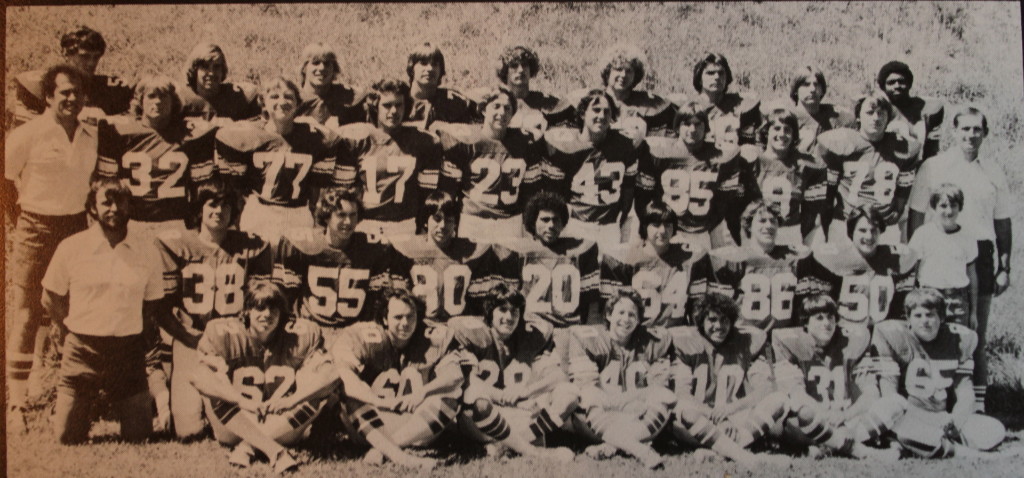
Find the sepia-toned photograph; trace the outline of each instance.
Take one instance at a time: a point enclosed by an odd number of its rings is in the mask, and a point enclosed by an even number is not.
[[[1024,453],[1024,281],[1013,270],[1024,216],[1024,52],[1019,2],[935,2],[443,3],[6,5],[1,209],[2,213],[4,473],[11,478],[348,476],[525,477],[734,477],[1021,476]]]

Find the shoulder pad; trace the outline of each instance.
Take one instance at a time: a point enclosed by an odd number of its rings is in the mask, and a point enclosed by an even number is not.
[[[688,153],[681,151],[677,144],[677,140],[674,138],[656,136],[644,138],[652,155],[656,157],[674,157],[686,155]]]
[[[843,351],[845,359],[855,361],[864,355],[870,344],[871,336],[869,331],[866,327],[854,326],[846,326],[848,327],[838,328],[847,339],[848,343]],[[777,330],[772,332],[777,333]]]
[[[456,341],[463,347],[480,350],[485,349],[494,343],[488,327],[483,320],[477,317],[465,316],[451,318],[447,323],[447,326],[451,331]]]
[[[711,250],[709,255],[713,261],[727,262],[732,263],[737,263],[745,261],[750,255],[748,250],[740,246],[726,246]]]
[[[580,255],[585,253],[592,249],[596,251],[597,247],[595,242],[588,240],[576,238],[564,238],[572,241],[567,248],[566,252],[573,255]]]
[[[940,98],[932,97],[924,97],[919,97],[924,101],[924,105],[922,108],[922,114],[931,116],[943,112],[944,108],[944,102]]]
[[[275,134],[266,131],[253,122],[236,122],[218,129],[216,135],[217,140],[239,151],[246,152],[253,151],[267,143],[276,140],[284,143],[284,139]]]
[[[876,339],[891,344],[905,341],[911,333],[907,321],[888,319],[875,324],[873,332]]]
[[[777,358],[783,353],[792,357],[803,358],[801,353],[804,349],[800,344],[802,337],[807,336],[801,327],[774,328],[771,333],[771,337],[772,347]]]
[[[671,345],[671,341],[672,337],[666,328],[658,326],[653,326],[649,327],[645,327],[646,330],[652,338],[667,345]]]
[[[776,109],[785,109],[794,112],[795,108],[792,99],[788,97],[780,97],[762,102],[759,106],[759,108],[763,116],[767,116],[772,111]]]
[[[448,88],[439,88],[444,95],[447,99],[456,101],[469,102],[469,98],[468,98],[460,92],[456,90]]]
[[[752,91],[744,91],[735,93],[739,98],[739,103],[736,109],[739,113],[744,114],[751,111],[759,109],[760,105],[760,100],[759,95]]]
[[[738,153],[740,157],[748,163],[754,163],[762,153],[761,148],[755,145],[748,144],[744,144],[739,147]]]
[[[308,355],[310,351],[321,346],[322,342],[322,333],[320,327],[314,323],[306,319],[299,318],[288,324],[286,329],[292,337],[293,344],[291,344],[292,354],[298,357],[304,357]]]
[[[651,110],[651,112],[655,114],[660,112],[671,106],[673,103],[655,94],[645,91],[634,91],[631,96],[630,99],[633,105],[646,107]]]
[[[179,241],[183,238],[183,234],[181,230],[173,229],[169,229],[161,231],[157,234],[157,239],[164,244],[169,246],[173,243]]]
[[[767,334],[762,330],[755,328],[752,328],[738,331],[737,338],[742,337],[747,337],[746,340],[749,346],[748,350],[750,351],[751,357],[755,357],[759,355],[767,342]]]
[[[825,103],[820,106],[827,111],[832,120],[832,124],[834,128],[853,128],[857,121],[852,111],[844,107],[832,104]]]
[[[679,353],[689,355],[698,354],[702,352],[706,349],[707,341],[699,332],[695,326],[679,326],[670,328],[669,327],[668,332],[671,336],[673,345]]]
[[[335,129],[335,133],[345,139],[358,140],[368,137],[372,134],[372,130],[375,129],[373,125],[369,123],[349,123],[341,126]]]
[[[233,90],[238,92],[242,94],[247,100],[251,101],[255,100],[258,94],[258,88],[253,84],[245,82],[239,82],[235,83],[228,83],[223,86],[230,86]]]
[[[545,320],[539,320],[527,319],[523,318],[526,331],[532,330],[539,334],[543,335],[546,339],[550,339],[552,337],[554,330],[554,325]]]
[[[976,332],[962,325],[954,323],[948,322],[944,324],[949,330],[951,332],[959,336],[961,340],[959,341],[960,349],[960,359],[964,360],[972,358],[978,342],[978,338]]]
[[[740,154],[740,148],[735,145],[727,145],[726,149],[720,151],[720,153],[712,158],[712,162],[718,164],[725,164],[730,162],[739,158]],[[709,143],[705,148],[712,147]]]
[[[690,101],[689,96],[684,93],[672,93],[666,96],[667,100],[679,107],[683,106]]]
[[[860,135],[857,131],[849,128],[840,128],[827,131],[818,136],[818,144],[834,154],[842,156],[849,155],[868,144]]]
[[[578,130],[568,127],[560,126],[550,128],[544,132],[544,138],[547,143],[557,150],[568,153],[576,152],[579,148],[578,143]]]
[[[293,228],[284,232],[282,239],[299,251],[307,255],[316,255],[323,251],[327,246],[324,236],[315,228]]]

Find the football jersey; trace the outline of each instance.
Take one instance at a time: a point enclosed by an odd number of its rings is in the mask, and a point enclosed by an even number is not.
[[[764,387],[771,379],[771,369],[762,353],[766,340],[765,333],[756,329],[742,330],[734,329],[724,343],[716,346],[709,341],[694,327],[675,327],[670,330],[678,364],[673,372],[677,394],[681,391],[712,408],[719,408]]]
[[[266,130],[264,121],[239,123],[223,127],[217,132],[218,169],[243,196],[253,192],[264,204],[289,207],[301,206],[313,199],[317,189],[331,184],[338,154],[339,140],[335,134],[320,126],[297,121],[290,132],[283,136]]]
[[[747,247],[730,246],[717,249],[711,252],[711,260],[714,270],[714,284],[710,287],[713,291],[736,299],[740,308],[740,319],[737,326],[754,327],[764,330],[795,326],[794,313],[796,292],[798,281],[798,261],[810,252],[802,248],[798,250],[786,245],[777,245],[767,254],[755,245],[756,250]]]
[[[589,323],[598,318],[589,316],[591,304],[599,300],[600,285],[598,248],[595,243],[581,239],[562,237],[550,248],[535,239],[525,239],[516,243],[521,260],[522,292],[526,300],[525,317],[546,320],[556,327],[565,327],[576,324]]]
[[[386,221],[400,221],[416,217],[419,209],[429,192],[437,188],[441,165],[441,147],[434,136],[411,127],[401,127],[392,136],[364,122],[340,128],[338,132],[342,139],[339,158],[335,173],[335,183],[340,186],[358,188],[363,206],[362,219]]]
[[[800,226],[802,220],[815,221],[812,217],[801,217],[805,211],[812,215],[822,210],[827,204],[827,169],[822,166],[816,166],[812,157],[801,153],[792,161],[784,161],[774,158],[769,158],[762,154],[751,166],[757,190],[752,196],[760,196],[768,205],[775,205],[782,218],[779,227]]]
[[[787,104],[787,108],[793,112],[797,119],[799,130],[799,143],[796,149],[803,154],[813,154],[818,143],[818,136],[825,132],[840,128],[856,128],[856,119],[850,111],[827,103],[821,103],[816,114],[811,115],[803,106]]]
[[[451,123],[474,123],[479,122],[479,115],[476,104],[457,91],[446,88],[437,88],[434,96],[429,99],[413,99],[411,108],[405,122],[425,130],[429,128],[432,123],[436,121]]]
[[[459,237],[452,238],[446,252],[442,250],[427,235],[418,235],[394,245],[395,249],[407,259],[407,270],[411,283],[411,292],[425,303],[425,319],[434,322],[446,322],[450,317],[462,315],[483,315],[483,302],[492,288],[499,283],[504,283],[514,290],[518,290],[520,285],[520,270],[521,262],[517,254],[497,245],[481,244]]]
[[[392,262],[397,255],[390,246],[369,243],[364,233],[355,232],[344,249],[336,249],[330,246],[322,231],[317,229],[300,229],[286,232],[275,252],[273,278],[284,287],[297,316],[309,319],[325,327],[342,327],[356,321],[369,320],[372,316],[372,309],[380,292],[388,286],[408,288],[408,279],[404,272],[392,267]]]
[[[336,365],[346,365],[355,370],[360,379],[371,386],[372,391],[379,397],[388,398],[424,393],[424,385],[436,377],[438,369],[460,365],[460,354],[452,352],[456,346],[451,330],[443,326],[420,326],[404,349],[399,349],[391,340],[385,329],[375,322],[364,322],[351,325],[340,332],[331,347],[331,355]]]
[[[713,279],[710,258],[703,250],[692,251],[686,244],[671,244],[665,255],[660,255],[649,245],[638,248],[630,244],[602,255],[601,265],[601,293],[606,300],[620,289],[635,289],[644,300],[644,312],[643,323],[647,326],[669,327],[687,324],[688,307],[696,299],[707,294],[709,284]]]
[[[545,136],[548,147],[547,154],[541,165],[544,179],[544,189],[554,191],[567,198],[571,216],[579,221],[605,224],[616,223],[629,212],[637,173],[638,156],[647,153],[645,144],[640,148],[635,147],[633,141],[613,129],[600,144],[592,144],[581,139],[579,129],[553,128]]]
[[[704,140],[713,144],[720,149],[726,149],[740,145],[756,143],[756,130],[761,123],[760,106],[760,101],[757,96],[749,92],[726,92],[717,104],[710,103],[704,95],[697,95],[694,99],[700,109],[706,113],[709,121],[709,127]]]
[[[83,85],[85,97],[85,107],[92,107],[99,108],[105,114],[109,116],[117,115],[127,112],[134,96],[134,88],[116,76],[92,75]],[[14,122],[9,127],[9,131],[44,112],[47,106],[45,95],[43,91],[42,80],[45,70],[35,70],[21,73],[13,77],[13,81],[16,91],[14,105]]]
[[[827,293],[837,302],[840,320],[867,326],[889,318],[900,318],[904,313],[902,304],[906,294],[914,288],[915,268],[906,264],[906,258],[889,245],[879,245],[874,255],[867,259],[851,248],[838,251],[826,245],[815,250],[812,255],[801,260],[796,267],[799,280],[797,288],[797,300],[814,293]]]
[[[199,136],[187,136],[183,127],[181,132],[165,136],[137,121],[111,123],[101,120],[98,127],[98,156],[97,170],[101,175],[127,179],[132,196],[130,218],[137,221],[157,222],[184,218],[187,211],[186,189],[211,178],[214,173],[214,150],[215,140],[214,129],[207,130]]]
[[[176,89],[182,103],[182,114],[187,118],[199,118],[209,121],[218,118],[234,121],[251,119],[260,116],[262,109],[259,103],[257,87],[247,83],[234,83],[224,82],[215,96],[209,100],[202,98],[186,84],[179,85]]]
[[[319,328],[314,324],[301,319],[282,327],[272,341],[265,346],[256,342],[239,318],[225,318],[210,322],[198,344],[197,350],[206,356],[203,360],[216,364],[219,373],[225,373],[235,389],[248,399],[261,403],[268,400],[275,400],[296,392],[296,374],[300,369],[321,366],[329,360],[322,346],[322,338]],[[214,408],[228,405],[217,399],[211,399]]]
[[[334,83],[328,86],[326,92],[322,95],[318,95],[310,89],[303,90],[300,104],[297,110],[297,117],[310,117],[315,121],[329,128],[336,128],[342,125],[366,121],[366,112],[363,106],[365,96],[364,92],[352,88],[346,85]]]
[[[941,128],[944,118],[944,105],[941,99],[926,97],[910,97],[906,104],[901,107],[893,105],[890,111],[892,115],[887,130],[892,132],[896,123],[902,122],[907,124],[911,132],[921,145],[920,153],[917,157],[917,164],[935,155],[939,152]]]
[[[976,333],[956,323],[942,323],[935,339],[923,344],[910,329],[908,322],[889,320],[876,325],[871,343],[872,354],[877,356],[876,371],[880,379],[897,379],[899,393],[907,398],[912,405],[925,410],[936,412],[951,411],[954,404],[956,386],[963,379],[972,377],[974,370],[973,356],[978,340]]]
[[[524,118],[532,114],[540,114],[544,119],[548,127],[572,125],[575,121],[575,114],[573,105],[554,96],[537,91],[530,90],[524,98],[517,98],[517,108],[516,113],[510,121],[509,127],[521,128]]]
[[[458,317],[447,324],[459,345],[470,353],[476,360],[475,373],[484,383],[499,389],[524,388],[559,369],[558,356],[553,353],[554,343],[552,337],[553,330],[550,324],[540,321],[524,321],[521,330],[517,330],[510,338],[508,343],[502,342],[479,317]]]
[[[201,330],[213,319],[240,315],[244,302],[244,289],[250,281],[271,279],[273,258],[271,248],[258,236],[232,229],[228,231],[222,243],[217,245],[201,239],[195,230],[167,230],[158,235],[156,242],[163,263],[164,293],[170,300],[173,314],[182,323]]]
[[[635,208],[639,215],[647,204],[654,199],[662,199],[678,216],[676,232],[698,233],[710,231],[722,220],[726,211],[739,210],[738,199],[745,194],[745,190],[754,188],[749,169],[735,148],[724,152],[711,145],[706,145],[693,156],[679,140],[667,138],[647,138],[651,153],[638,161],[638,175]]]
[[[827,407],[835,403],[845,408],[859,397],[860,391],[855,380],[863,369],[857,367],[867,350],[870,342],[870,335],[866,329],[860,327],[836,328],[833,339],[823,347],[818,347],[810,334],[801,327],[772,330],[773,370],[780,390],[787,391],[801,386],[808,395]]]
[[[670,387],[670,372],[675,363],[671,337],[665,328],[638,326],[627,345],[621,346],[613,341],[605,327],[583,325],[570,328],[568,363],[567,367],[570,381],[580,385],[595,385],[607,392],[624,392],[655,386]]]
[[[482,137],[478,134],[467,142],[463,142],[444,131],[438,131],[444,150],[444,162],[442,167],[439,188],[451,194],[456,198],[462,198],[464,214],[491,219],[502,219],[521,214],[526,204],[540,185],[542,173],[541,164],[546,148],[545,141],[534,141],[531,135],[518,129],[509,128],[500,141]]]
[[[819,135],[816,155],[828,168],[828,180],[834,202],[833,219],[845,220],[853,209],[861,205],[871,205],[881,212],[888,226],[896,224],[908,199],[916,170],[916,158],[919,152],[919,143],[914,139],[903,138],[893,133],[886,133],[883,138],[874,143],[868,142],[857,130],[842,128]]]

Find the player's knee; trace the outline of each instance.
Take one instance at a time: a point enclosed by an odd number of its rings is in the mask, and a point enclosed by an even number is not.
[[[478,398],[471,405],[472,416],[475,421],[481,420],[489,416],[493,413],[493,404],[490,400],[483,398]]]
[[[763,413],[771,416],[773,422],[781,420],[790,411],[788,399],[788,395],[783,392],[775,392],[770,394],[758,403],[755,409]]]
[[[580,403],[580,389],[575,385],[569,382],[565,382],[557,385],[551,392],[551,403],[561,408],[567,408],[565,409],[575,408]]]
[[[649,406],[653,408],[659,408],[670,409],[675,406],[677,399],[676,395],[666,388],[658,386],[653,386],[648,388],[646,396]]]
[[[898,395],[890,395],[892,396],[883,397],[874,402],[870,409],[875,416],[882,421],[881,424],[890,428],[906,413],[908,405],[906,398]]]

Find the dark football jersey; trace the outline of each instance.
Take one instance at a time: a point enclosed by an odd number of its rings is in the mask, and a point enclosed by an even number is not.
[[[608,392],[623,392],[654,386],[668,387],[670,383],[670,372],[676,363],[670,335],[664,328],[638,326],[628,344],[624,347],[612,341],[605,327],[582,325],[570,328],[568,364],[568,374],[572,382],[581,385],[595,385]]]
[[[813,154],[818,143],[817,137],[824,132],[840,128],[856,128],[856,119],[850,111],[844,109],[828,103],[822,103],[814,115],[809,114],[804,107],[792,105],[787,105],[797,118],[799,129],[799,143],[797,148],[800,153],[807,154]]]
[[[541,182],[541,164],[546,148],[544,141],[535,141],[529,134],[517,129],[509,128],[501,141],[477,136],[466,143],[442,130],[438,132],[444,149],[444,162],[442,167],[439,188],[463,200],[463,213],[483,218],[496,219],[506,218],[521,214],[526,203],[537,190]]]
[[[562,237],[551,249],[534,239],[524,239],[516,244],[521,259],[522,291],[526,300],[525,312],[527,318],[539,318],[547,321],[556,327],[565,327],[576,324],[589,323],[598,318],[589,316],[591,312],[590,306],[599,300],[600,287],[598,247],[592,242],[580,239]]]
[[[877,357],[876,372],[881,380],[897,380],[899,393],[907,398],[912,405],[925,410],[937,412],[953,410],[955,395],[954,390],[962,379],[972,377],[974,370],[973,356],[978,340],[976,333],[958,324],[943,322],[935,339],[923,344],[910,329],[908,322],[889,320],[876,324],[871,344],[871,354]]]
[[[255,86],[247,83],[234,83],[225,82],[221,86],[217,94],[209,100],[203,98],[185,84],[179,85],[176,89],[182,102],[182,114],[187,118],[198,118],[209,121],[219,118],[234,121],[252,119],[258,117],[262,111],[258,98],[258,91]]]
[[[212,320],[222,317],[236,316],[241,313],[244,300],[244,289],[250,281],[271,279],[272,270],[272,250],[265,242],[255,235],[235,230],[228,230],[223,243],[217,245],[201,239],[197,231],[166,230],[157,237],[156,243],[162,259],[165,297],[169,298],[173,314],[182,323],[201,330]]]
[[[892,131],[896,123],[902,122],[908,125],[911,132],[922,146],[917,159],[917,164],[935,155],[939,152],[941,129],[945,111],[943,101],[937,98],[923,97],[911,97],[906,104],[899,107],[893,105],[890,111],[892,115],[887,130]]]
[[[498,339],[484,321],[476,317],[458,317],[447,324],[459,345],[470,353],[476,359],[475,374],[485,383],[499,389],[524,388],[553,372],[557,373],[559,369],[558,357],[553,353],[554,343],[552,337],[553,330],[550,324],[540,321],[524,321],[521,329],[514,333],[507,343]]]
[[[187,211],[186,189],[211,178],[214,173],[214,159],[215,129],[207,130],[198,137],[187,135],[183,126],[179,132],[166,136],[134,120],[114,123],[100,121],[98,128],[98,155],[97,170],[101,175],[127,179],[132,195],[130,218],[137,221],[157,222],[184,218]]]
[[[596,145],[582,140],[578,129],[553,128],[545,136],[548,147],[547,155],[541,166],[544,178],[543,189],[557,192],[568,200],[571,216],[581,221],[605,224],[615,223],[626,216],[632,206],[633,193],[637,174],[638,157],[646,153],[645,142],[639,149],[629,138],[614,130],[610,131],[602,143]]]
[[[340,186],[358,188],[364,209],[361,219],[385,221],[400,221],[416,217],[420,206],[431,191],[437,188],[441,165],[441,147],[434,136],[411,127],[402,127],[392,136],[366,122],[346,126],[338,130],[341,139],[341,152],[335,173],[335,183]]]
[[[772,330],[773,369],[780,391],[787,391],[801,386],[808,395],[826,407],[838,404],[844,408],[849,405],[859,397],[860,390],[856,382],[862,371],[858,367],[868,348],[871,336],[866,329],[861,327],[837,328],[831,341],[823,347],[818,347],[811,335],[802,328],[794,328]]]
[[[437,88],[434,97],[424,100],[414,99],[409,114],[405,119],[406,123],[410,123],[414,126],[426,130],[436,121],[451,123],[478,123],[480,119],[476,104],[457,91],[445,88]]]
[[[515,290],[519,290],[521,261],[518,254],[498,245],[480,244],[464,238],[453,238],[446,251],[441,249],[427,236],[415,236],[408,240],[395,243],[394,248],[409,260],[408,275],[411,281],[412,293],[425,302],[427,320],[435,322],[446,322],[450,317],[462,315],[483,315],[483,302],[492,287],[502,282]]]
[[[822,166],[815,166],[813,157],[801,153],[785,162],[762,154],[751,166],[757,190],[752,196],[762,198],[768,205],[775,205],[782,218],[780,226],[799,226],[804,221],[814,222],[814,214],[819,213],[827,206],[827,169]],[[802,216],[805,212],[812,216],[808,217]]]
[[[675,327],[670,330],[678,364],[673,373],[677,393],[681,392],[710,407],[719,408],[764,387],[771,379],[771,368],[762,354],[766,340],[765,333],[756,329],[742,330],[734,329],[724,343],[716,346],[709,341],[694,327]]]
[[[739,246],[730,246],[713,250],[710,257],[714,270],[714,284],[710,287],[713,291],[736,299],[740,308],[740,319],[736,325],[758,328],[764,330],[795,326],[794,315],[796,290],[798,282],[797,265],[800,259],[807,256],[809,251],[804,249],[798,250],[788,246],[777,245],[770,253]]]
[[[510,122],[509,127],[522,128],[523,119],[533,114],[540,114],[544,119],[548,127],[572,125],[575,121],[575,116],[573,105],[554,96],[537,91],[529,91],[525,98],[517,99],[517,110]]]
[[[406,272],[392,266],[392,261],[398,256],[390,246],[368,243],[365,234],[355,232],[344,249],[336,249],[330,246],[321,230],[312,229],[286,231],[275,252],[273,278],[285,288],[297,316],[309,319],[325,327],[343,327],[356,321],[369,320],[372,316],[372,309],[381,290],[389,286],[407,288],[409,283]]]
[[[291,132],[284,136],[265,130],[263,121],[239,123],[223,127],[217,132],[218,169],[236,188],[241,194],[255,193],[262,203],[272,205],[294,207],[306,204],[313,199],[317,190],[330,185],[336,165],[340,139],[333,133],[319,125],[296,122]]]
[[[133,87],[116,76],[94,75],[83,85],[85,97],[85,107],[92,107],[99,108],[106,115],[110,116],[123,114],[128,111],[134,95]],[[43,70],[35,70],[16,75],[13,80],[16,92],[13,106],[14,122],[9,126],[11,130],[44,112],[47,106],[42,84]]]
[[[670,327],[687,324],[688,307],[693,301],[707,294],[709,284],[713,279],[711,263],[705,251],[701,250],[692,251],[686,244],[672,244],[664,255],[660,255],[648,244],[639,249],[631,244],[603,255],[601,263],[601,295],[606,299],[620,289],[635,289],[644,300],[644,325]]]
[[[300,104],[297,111],[297,116],[309,117],[318,123],[332,129],[346,124],[362,122],[366,121],[366,112],[364,108],[365,93],[345,85],[336,83],[329,85],[326,92],[322,95],[318,95],[310,89],[303,90]]]
[[[710,127],[704,139],[708,142],[714,144],[720,149],[726,149],[740,145],[756,143],[756,130],[761,123],[760,106],[760,101],[757,96],[749,92],[726,92],[717,104],[712,104],[702,95],[697,95],[694,99],[702,110],[707,114]]]

